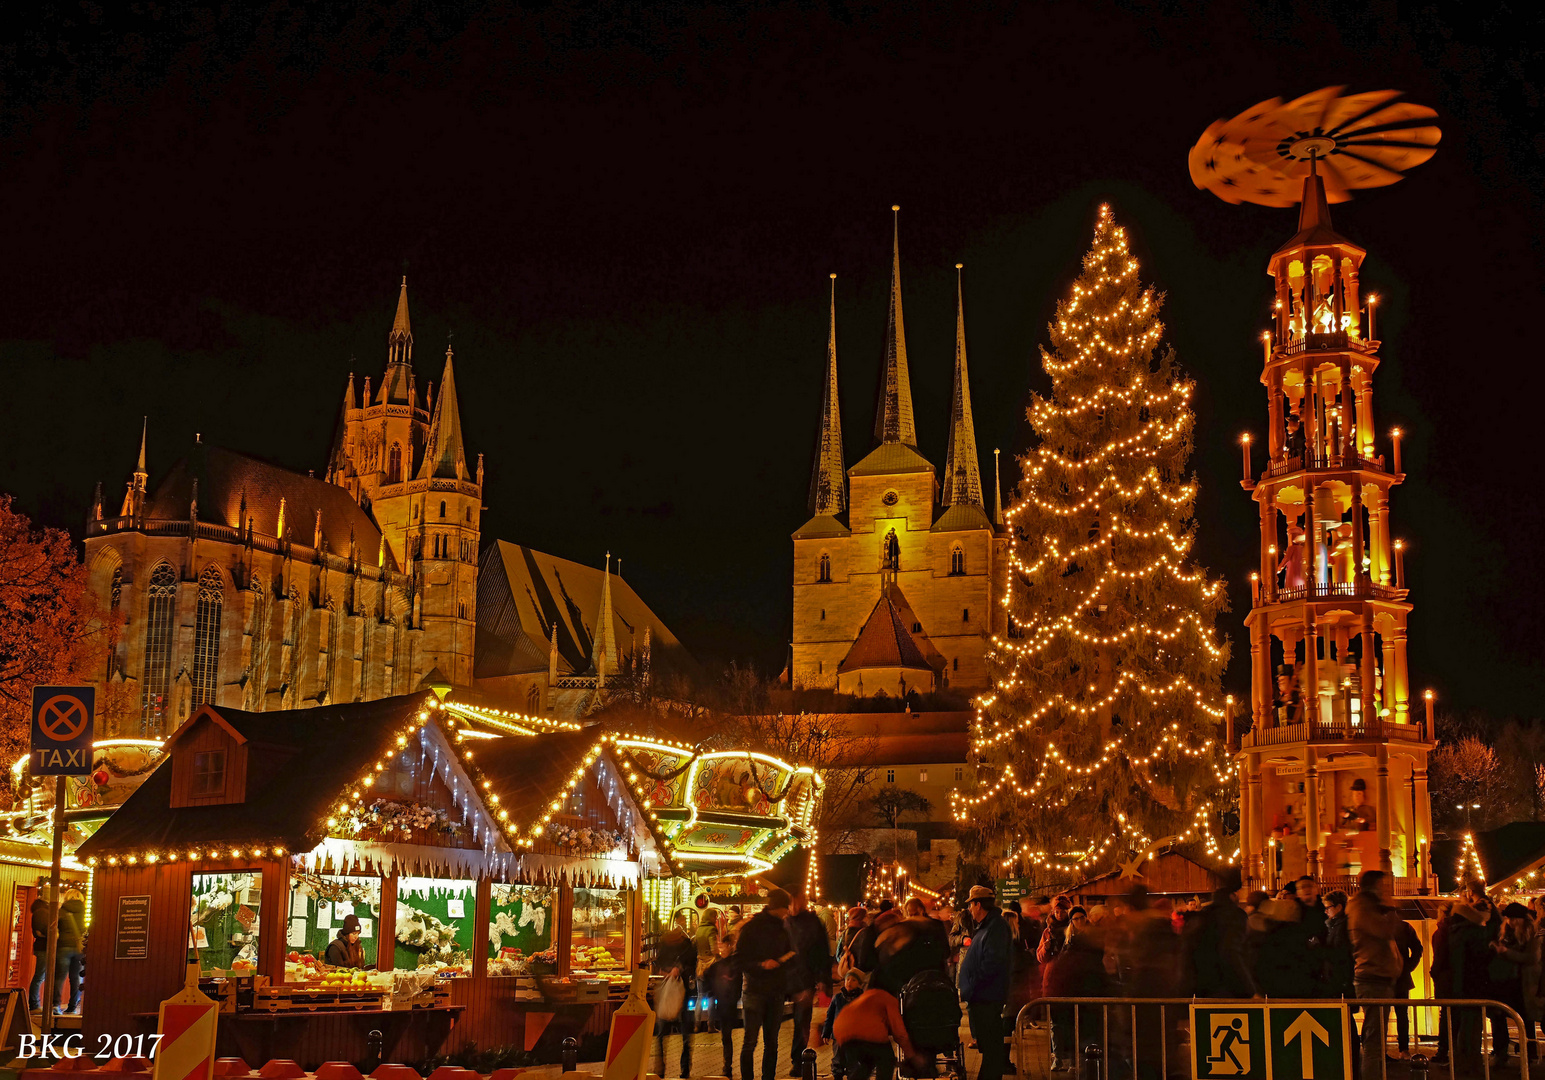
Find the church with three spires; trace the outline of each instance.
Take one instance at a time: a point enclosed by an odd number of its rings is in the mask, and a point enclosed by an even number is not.
[[[957,263],[956,344],[949,430],[942,475],[919,449],[912,402],[900,280],[899,223],[893,223],[893,258],[883,367],[870,453],[845,470],[837,374],[835,292],[833,296],[821,415],[809,501],[810,518],[793,533],[793,627],[787,680],[796,688],[824,689],[862,697],[904,698],[949,691],[967,694],[988,688],[988,637],[1005,629],[1008,535],[1003,526],[1000,483],[994,479],[992,511],[987,508],[972,417],[966,350],[963,292]]]
[[[100,485],[87,526],[85,559],[91,586],[103,605],[123,613],[124,626],[103,683],[132,702],[132,714],[111,734],[169,735],[203,703],[261,711],[370,700],[443,684],[460,689],[462,699],[529,715],[580,717],[619,693],[645,690],[656,668],[693,675],[696,665],[671,632],[610,565],[589,566],[499,539],[482,547],[484,459],[467,460],[452,351],[447,347],[439,387],[416,378],[406,279],[402,281],[380,384],[348,378],[330,455],[320,478],[197,440],[153,486],[148,465],[149,420],[119,513],[107,512]]]

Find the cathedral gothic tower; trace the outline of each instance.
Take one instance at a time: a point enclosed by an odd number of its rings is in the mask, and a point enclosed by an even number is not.
[[[854,695],[898,697],[947,689],[971,692],[987,688],[986,640],[1000,620],[1006,537],[986,512],[970,401],[962,288],[958,277],[954,378],[944,480],[918,449],[901,291],[898,220],[893,223],[893,256],[885,343],[872,451],[845,473],[837,376],[835,289],[834,284],[821,416],[810,495],[810,519],[794,533],[793,630],[789,676],[794,686],[827,688]]]
[[[412,364],[413,343],[406,282],[403,278],[388,344],[387,367],[374,394],[368,377],[358,401],[352,374],[346,391],[343,416],[328,475],[330,481],[348,489],[377,522],[391,557],[413,577],[413,625],[422,631],[423,669],[437,669],[448,683],[471,686],[482,485],[481,458],[475,474],[466,461],[451,349],[447,348],[438,394],[419,394]]]

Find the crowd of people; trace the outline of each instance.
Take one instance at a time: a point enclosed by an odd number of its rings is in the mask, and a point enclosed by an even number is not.
[[[996,1080],[1017,1070],[1008,1051],[1014,1023],[1025,1005],[1039,998],[1398,999],[1410,997],[1424,953],[1421,937],[1387,899],[1385,874],[1368,870],[1351,897],[1305,876],[1276,893],[1243,893],[1236,877],[1214,893],[1182,904],[1149,896],[1142,886],[1087,907],[1066,896],[1027,898],[1002,910],[991,887],[973,886],[961,911],[915,899],[850,910],[841,926],[830,927],[798,897],[773,889],[759,913],[713,912],[690,935],[684,918],[659,941],[655,970],[675,975],[712,1005],[711,1020],[722,1036],[724,1076],[734,1079],[732,1033],[740,1003],[746,1032],[739,1058],[740,1080],[776,1080],[785,1001],[792,1002],[793,1030],[787,1075],[798,1076],[805,1047],[833,1043],[832,1072],[840,1080],[890,1079],[899,1054],[911,1076],[934,1076],[937,1056],[955,1051],[962,1017],[982,1058],[976,1080]],[[1456,1007],[1440,1029],[1434,1064],[1473,1061],[1481,1053],[1483,1020],[1490,1019],[1494,1060],[1503,1061],[1516,1049],[1538,1059],[1536,1024],[1545,1025],[1541,980],[1545,930],[1538,903],[1496,905],[1477,883],[1444,904],[1430,940],[1429,968],[1435,997],[1494,1000],[1509,1006],[1525,1021],[1519,1032],[1505,1010]],[[1053,1071],[1077,1070],[1078,1043],[1098,1042],[1140,1073],[1164,1075],[1162,1056],[1187,1042],[1185,1008],[1112,1009],[1050,1003],[1026,1016],[1031,1024],[1047,1024]],[[1361,1076],[1383,1076],[1384,1062],[1412,1056],[1410,1007],[1362,1005],[1362,1039],[1354,1028]],[[691,1075],[691,1027],[686,1016],[659,1024],[661,1062],[667,1033],[682,1033],[681,1076]],[[818,994],[829,998],[824,1022],[811,1031]],[[1388,1012],[1395,1012],[1395,1047],[1388,1041]],[[757,1044],[763,1046],[759,1079],[754,1069]]]

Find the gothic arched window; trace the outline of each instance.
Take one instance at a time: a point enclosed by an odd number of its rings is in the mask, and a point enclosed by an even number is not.
[[[118,610],[122,597],[122,589],[123,579],[121,566],[113,569],[109,585],[110,601],[110,609],[114,611]]]
[[[536,714],[540,708],[540,690],[536,685],[529,688],[527,696],[527,707],[530,714]]]
[[[176,574],[167,563],[161,562],[153,569],[149,578],[141,728],[145,736],[162,735],[170,687],[172,636],[176,602]]]
[[[251,655],[244,707],[249,711],[261,711],[265,702],[267,688],[270,656],[269,643],[269,593],[262,579],[255,576],[250,580],[249,589],[252,595]]]
[[[959,545],[952,547],[950,563],[950,573],[953,575],[963,575],[965,572],[965,558],[963,548]]]
[[[822,553],[820,557],[819,564],[818,581],[824,583],[829,583],[831,580],[831,561],[829,553]]]
[[[447,508],[447,504],[443,499],[440,503],[439,515],[442,520],[446,517]]]
[[[194,640],[194,651],[192,675],[193,702],[195,706],[214,702],[217,691],[221,619],[223,603],[223,578],[218,568],[211,564],[200,574]]]
[[[894,530],[889,530],[882,542],[882,569],[899,570],[899,542]]]
[[[388,464],[388,481],[394,483],[402,481],[403,460],[401,444],[394,442],[389,453]]]

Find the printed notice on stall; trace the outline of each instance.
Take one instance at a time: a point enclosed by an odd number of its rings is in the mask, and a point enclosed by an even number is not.
[[[464,918],[464,899],[456,897],[447,898],[447,915],[451,918]]]
[[[332,928],[332,909],[331,905],[325,902],[319,902],[317,907],[316,924],[318,929],[327,930]]]
[[[297,891],[291,894],[291,916],[305,919],[308,915],[308,893]]]
[[[335,903],[335,917],[339,920],[340,924],[348,917],[354,914],[354,905],[352,901],[347,900],[343,901],[339,901]]]
[[[308,921],[304,918],[293,918],[289,920],[287,936],[287,943],[290,947],[305,948],[307,941]]]
[[[370,939],[373,935],[373,920],[366,918],[359,919],[361,939]]]
[[[117,927],[115,945],[115,960],[142,959],[148,957],[148,937],[150,902],[149,894],[119,897]]]

